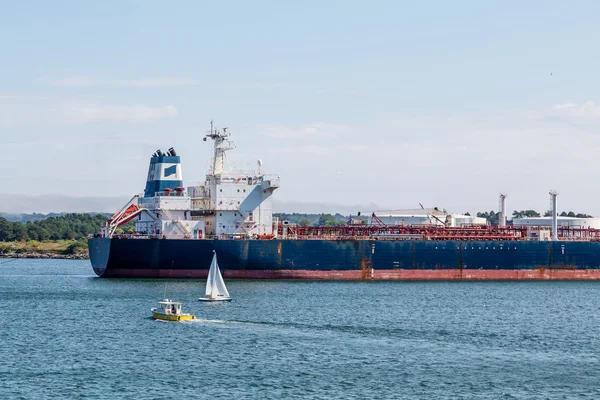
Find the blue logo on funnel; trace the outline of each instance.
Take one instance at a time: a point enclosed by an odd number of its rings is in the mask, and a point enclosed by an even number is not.
[[[176,169],[177,165],[174,165],[170,167],[164,169],[164,176],[165,178],[170,176],[176,174]]]

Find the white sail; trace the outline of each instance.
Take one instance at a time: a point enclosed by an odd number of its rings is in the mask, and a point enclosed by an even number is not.
[[[210,267],[206,284],[205,292],[205,296],[198,300],[205,301],[230,301],[231,298],[225,284],[218,265],[217,258],[215,253]]]
[[[207,280],[206,284],[205,295],[209,297],[211,297],[215,280],[215,275],[217,263],[216,258],[216,254],[214,254],[209,271]]]
[[[216,264],[215,284],[216,290],[216,294],[226,297],[230,297],[229,293],[225,285],[222,275],[218,266],[218,264]]]

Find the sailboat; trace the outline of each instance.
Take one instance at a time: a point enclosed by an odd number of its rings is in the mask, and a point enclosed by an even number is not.
[[[212,251],[215,253],[212,260],[206,284],[205,295],[197,300],[201,301],[230,301],[232,300],[226,287],[218,265],[217,260],[216,252]]]

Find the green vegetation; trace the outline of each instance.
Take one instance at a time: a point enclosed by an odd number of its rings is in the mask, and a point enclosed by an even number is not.
[[[593,216],[587,214],[581,213],[577,213],[577,214],[571,211],[567,212],[569,213],[563,211],[563,212],[559,214],[560,216],[567,217],[586,218],[593,218]]]
[[[89,235],[98,232],[100,228],[104,226],[109,217],[104,214],[65,214],[61,216],[53,216],[38,220],[33,221],[29,220],[25,223],[19,222],[12,222],[3,217],[0,217],[0,242],[21,241],[30,241],[28,240],[41,241],[79,240],[85,238]],[[133,232],[134,228],[134,223],[130,222],[117,229],[117,233],[129,232]]]
[[[534,210],[523,210],[519,211],[515,210],[514,212],[513,210],[513,218],[535,217],[539,217],[541,216],[540,213],[539,213]]]
[[[310,218],[302,218],[298,220],[297,225],[302,226],[311,226],[313,222]]]
[[[100,228],[104,226],[110,216],[103,214],[67,214],[56,216],[50,216],[42,219],[38,219],[42,214],[33,214],[33,218],[22,217],[28,222],[10,221],[0,215],[0,253],[15,253],[19,254],[34,253],[52,254],[68,256],[73,255],[84,255],[87,251],[87,236],[98,232]],[[117,233],[134,232],[134,223],[130,222],[117,229]]]
[[[38,241],[36,240],[8,242],[0,242],[0,253],[13,253],[22,254],[41,253],[61,255],[70,255],[83,254],[87,252],[87,244],[85,239],[81,239],[77,240]]]
[[[288,214],[290,213],[274,213],[273,216],[278,217],[282,220],[295,224],[302,226],[323,225],[332,226],[343,225],[347,222],[348,218],[338,213],[334,215],[330,214],[318,214],[296,213]]]
[[[487,219],[489,223],[494,225],[498,224],[500,214],[493,211],[488,212],[479,212],[476,214],[478,218],[479,217]],[[534,210],[522,210],[520,211],[516,210],[512,213],[513,218],[540,217],[540,213],[539,213]],[[559,215],[565,217],[588,218],[592,218],[593,216],[587,214],[581,213],[575,213],[571,211],[567,212],[562,211]],[[548,217],[552,215],[552,210],[547,210],[544,214],[545,217]]]
[[[524,210],[520,211],[513,211],[513,218],[536,217],[540,217],[539,213],[533,210]],[[575,213],[572,211],[566,212],[564,211],[559,214],[559,216],[564,217],[587,218],[593,218],[593,216],[588,214],[582,213]],[[545,218],[553,215],[551,210],[547,210],[544,214]]]
[[[338,226],[345,225],[348,219],[338,214],[341,218],[335,218],[337,217],[330,214],[321,214],[318,221],[318,225],[323,226]]]
[[[500,217],[500,213],[497,213],[493,211],[489,211],[491,212],[479,212],[475,215],[478,217],[485,218],[489,223],[493,225],[497,225],[499,222]]]
[[[38,241],[57,240],[78,240],[96,232],[105,224],[108,218],[107,216],[99,214],[93,216],[89,214],[66,214],[63,216],[55,217],[51,217],[33,222],[29,221],[25,223],[8,221],[4,217],[0,217],[0,241],[21,241],[34,240]]]

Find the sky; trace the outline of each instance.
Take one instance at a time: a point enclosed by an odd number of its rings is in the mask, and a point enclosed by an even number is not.
[[[208,2],[192,1],[12,2],[0,0],[0,142],[3,148],[0,175],[0,211],[19,211],[18,197],[39,200],[39,211],[63,211],[73,203],[56,201],[62,197],[126,199],[143,190],[151,153],[174,146],[182,158],[184,183],[191,185],[203,181],[211,156],[210,142],[201,141],[211,121],[230,130],[237,145],[228,158],[236,169],[253,168],[260,157],[265,172],[281,175],[281,187],[275,194],[280,211],[417,208],[437,206],[455,212],[498,210],[498,192],[508,192],[508,209],[549,209],[549,189],[559,191],[559,209],[600,215],[597,156],[600,152],[600,24],[599,1],[367,1],[237,1]]]

